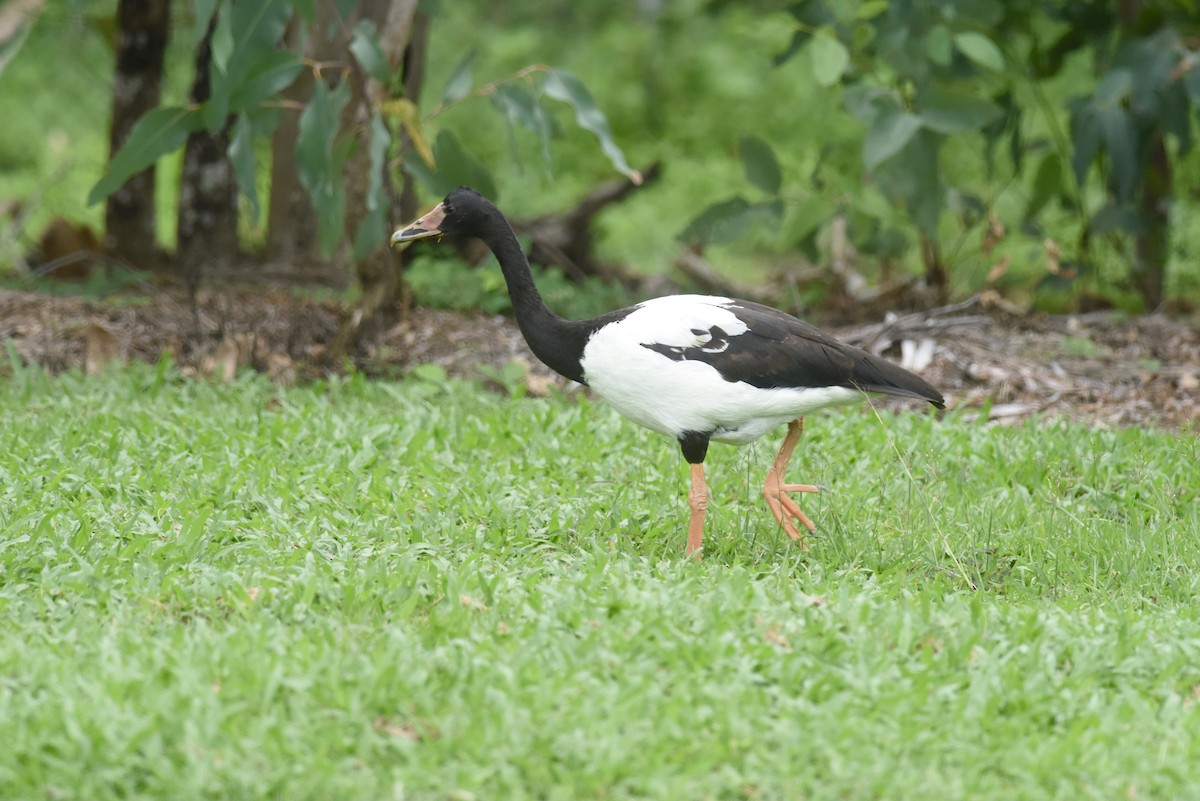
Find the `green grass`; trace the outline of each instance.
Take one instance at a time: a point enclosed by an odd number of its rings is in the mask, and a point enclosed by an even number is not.
[[[376,384],[357,377],[286,390],[247,374],[229,387],[182,379],[165,363],[88,379],[18,368],[0,387],[0,798],[813,799],[1180,799],[1200,794],[1200,512],[1195,502],[1197,437],[1149,430],[1103,431],[1039,421],[1011,430],[946,418],[845,411],[814,417],[792,475],[831,488],[803,503],[824,531],[805,555],[778,533],[755,489],[778,437],[750,449],[713,448],[708,466],[713,493],[705,561],[682,559],[686,471],[673,443],[633,428],[605,406],[575,399],[506,399],[445,379]]]

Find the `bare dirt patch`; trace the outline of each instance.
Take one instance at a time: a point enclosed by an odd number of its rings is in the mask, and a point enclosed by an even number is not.
[[[941,310],[916,313],[869,325],[829,328],[835,335],[916,368],[944,392],[951,408],[975,409],[998,422],[1014,422],[1034,414],[1084,420],[1104,426],[1147,425],[1190,427],[1200,416],[1200,321],[1153,315],[1129,319],[1107,312],[1065,316],[1016,316],[974,301]],[[112,360],[157,361],[167,352],[185,373],[230,378],[239,367],[249,366],[284,384],[345,370],[345,365],[330,364],[327,351],[345,311],[337,302],[306,299],[286,290],[250,287],[203,292],[194,311],[178,289],[155,289],[97,300],[0,289],[0,340],[26,364],[38,364],[52,373],[72,369],[96,371]],[[377,375],[398,375],[415,364],[438,363],[451,375],[480,378],[482,365],[498,368],[517,360],[526,364],[530,390],[539,391],[554,378],[529,352],[514,322],[506,317],[418,308],[354,358],[355,367]]]

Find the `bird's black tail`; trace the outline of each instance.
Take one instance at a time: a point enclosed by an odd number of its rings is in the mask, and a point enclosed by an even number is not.
[[[928,401],[937,408],[941,409],[945,407],[945,400],[941,393],[919,376],[885,359],[864,352],[854,367],[851,380],[854,386],[864,391]]]

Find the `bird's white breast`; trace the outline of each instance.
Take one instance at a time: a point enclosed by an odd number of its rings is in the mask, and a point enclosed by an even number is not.
[[[726,298],[681,294],[647,301],[627,316],[598,330],[585,346],[581,363],[588,385],[627,418],[652,430],[675,437],[686,431],[710,433],[714,439],[741,444],[752,441],[777,426],[822,407],[852,402],[863,397],[860,391],[842,387],[812,388],[759,388],[748,383],[726,381],[712,365],[696,360],[675,360],[644,346],[655,343],[672,347],[701,348],[710,340],[709,330],[719,326],[730,338],[748,333],[747,325],[725,306],[733,302]]]

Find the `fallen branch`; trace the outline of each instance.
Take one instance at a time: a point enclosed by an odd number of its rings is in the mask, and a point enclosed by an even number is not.
[[[904,315],[891,315],[884,322],[863,327],[842,336],[843,341],[878,355],[898,340],[921,338],[956,329],[981,327],[989,323],[991,319],[988,315],[966,315],[955,317],[951,316],[980,305],[980,297],[976,295],[960,302]]]

